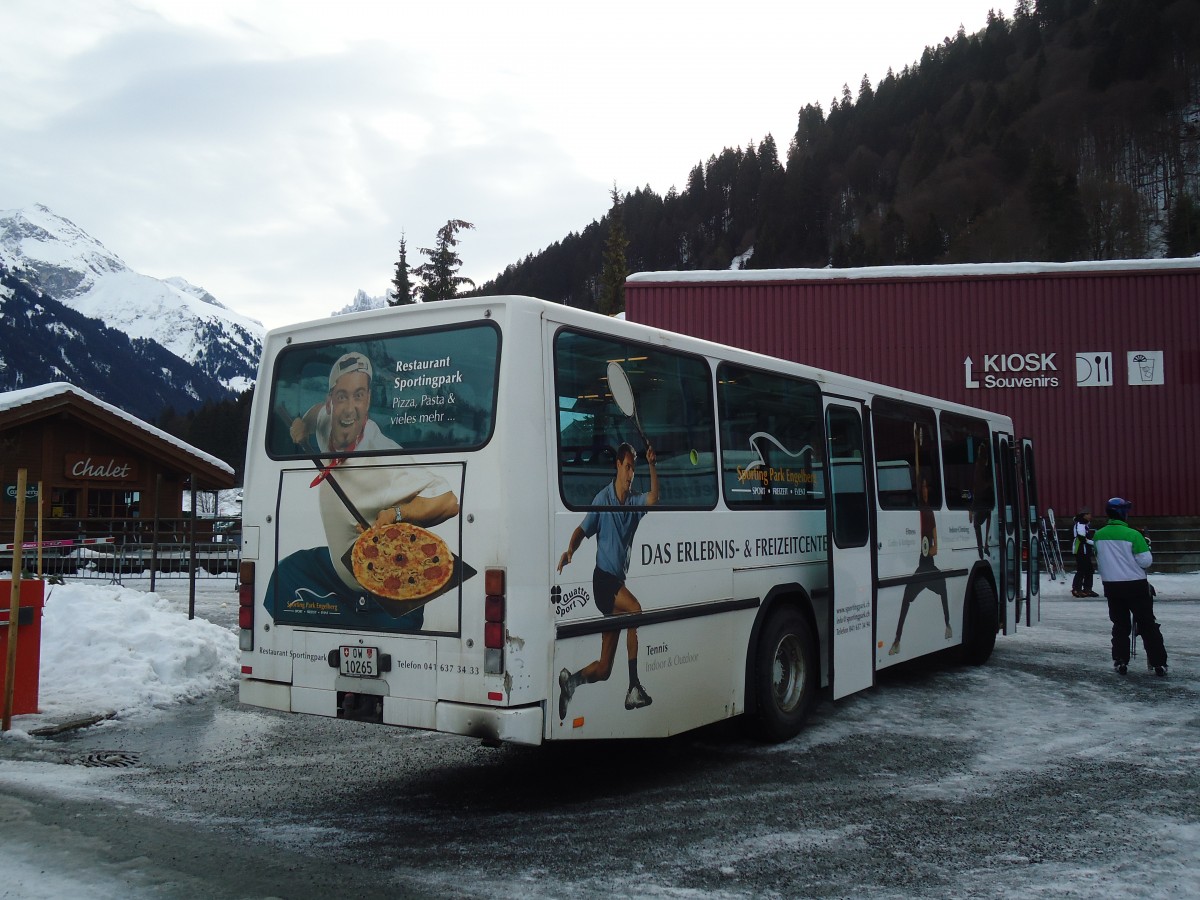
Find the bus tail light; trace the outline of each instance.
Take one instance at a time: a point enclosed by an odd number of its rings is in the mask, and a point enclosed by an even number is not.
[[[506,574],[504,569],[490,568],[485,571],[485,603],[484,642],[485,649],[484,670],[485,674],[503,674],[503,657],[506,617]]]
[[[255,562],[243,560],[239,565],[238,598],[239,649],[244,650],[253,650],[254,603]]]

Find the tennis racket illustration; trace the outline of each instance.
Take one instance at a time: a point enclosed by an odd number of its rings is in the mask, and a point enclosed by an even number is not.
[[[614,400],[624,415],[632,419],[635,427],[644,444],[649,447],[649,443],[641,426],[637,411],[635,398],[628,376],[619,363],[615,362],[609,362],[607,372],[609,387]]]

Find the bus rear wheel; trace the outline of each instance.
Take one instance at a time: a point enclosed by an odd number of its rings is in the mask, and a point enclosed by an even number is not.
[[[788,740],[798,733],[813,704],[819,675],[813,634],[806,619],[792,607],[774,612],[767,622],[759,639],[754,661],[752,689],[754,693],[755,715],[752,721],[754,732],[762,739],[775,742]]]
[[[972,583],[967,599],[965,612],[964,637],[960,650],[960,659],[963,664],[979,666],[986,662],[994,649],[999,621],[997,594],[987,578],[977,577]]]

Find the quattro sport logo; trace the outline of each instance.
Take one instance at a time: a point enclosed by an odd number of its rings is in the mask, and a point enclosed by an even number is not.
[[[551,600],[555,607],[556,616],[561,618],[573,610],[583,608],[590,600],[590,595],[584,587],[577,587],[565,594],[560,586],[554,585],[551,590]]]
[[[1005,354],[1001,353],[984,355],[978,368],[973,358],[969,356],[964,359],[965,386],[969,389],[990,388],[1057,388],[1060,384],[1057,365],[1055,361],[1056,353],[1029,352]]]

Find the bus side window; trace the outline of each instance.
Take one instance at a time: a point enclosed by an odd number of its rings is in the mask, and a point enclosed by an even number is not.
[[[946,506],[951,509],[989,508],[994,505],[994,493],[990,463],[989,430],[985,420],[944,412],[941,416],[941,437],[946,494]]]
[[[942,503],[942,478],[936,418],[932,408],[878,398],[874,405],[873,424],[876,479],[880,507],[884,509],[915,509],[922,505],[940,509]],[[928,487],[927,499],[920,496],[922,483]]]
[[[717,393],[721,442],[721,470],[726,503],[731,507],[747,509],[776,508],[822,508],[827,492],[824,455],[825,441],[820,389],[814,382],[722,362],[717,369]]]
[[[647,444],[654,446],[659,487],[658,507],[711,509],[716,505],[715,438],[710,367],[705,359],[603,336],[564,329],[555,334],[555,372],[559,489],[566,506],[585,509],[594,505],[601,490],[613,480],[618,447],[628,443],[636,453],[634,489],[642,494],[648,490]]]
[[[870,530],[862,447],[862,428],[859,413],[855,410],[831,407],[827,415],[827,428],[832,455],[829,461],[831,498],[833,514],[835,544],[840,548],[863,546],[869,540]]]

